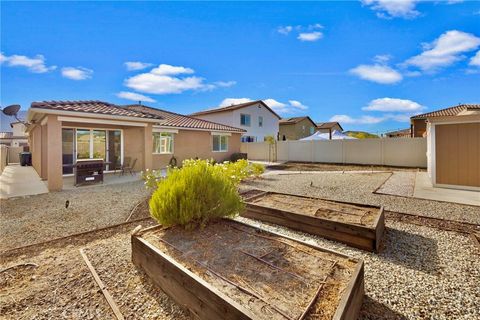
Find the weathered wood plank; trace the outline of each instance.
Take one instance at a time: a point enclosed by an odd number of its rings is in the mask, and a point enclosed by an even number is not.
[[[213,286],[181,264],[176,260],[141,237],[144,232],[131,236],[132,248],[132,261],[138,267],[143,269],[152,280],[156,284],[181,306],[187,308],[194,317],[201,319],[255,319],[254,313],[232,300]],[[356,319],[363,296],[363,261],[355,259],[358,263],[346,288],[342,293],[341,299],[335,315],[339,314],[343,316],[335,319]],[[345,255],[288,237],[263,230],[261,231],[307,246],[317,250],[337,254],[343,258],[350,258]],[[254,229],[261,230],[242,222],[231,220],[231,223],[239,224]],[[351,294],[359,294],[355,297],[350,297]],[[161,228],[160,225],[154,228]]]
[[[383,208],[367,205],[359,205],[347,202],[318,199],[318,200],[336,203],[346,204],[369,210],[375,209],[379,212],[373,223],[372,227],[338,221],[330,220],[326,218],[310,215],[291,212],[271,207],[265,206],[252,202],[252,199],[246,199],[246,210],[240,214],[241,216],[277,224],[297,230],[314,234],[324,237],[331,240],[342,242],[361,249],[371,251],[378,252],[385,227],[385,221]],[[267,192],[254,197],[256,199],[273,194],[283,194],[274,192]],[[293,195],[288,195],[311,200],[316,198]]]
[[[180,305],[188,309],[196,317],[202,319],[253,319],[251,312],[223,295],[204,280],[193,273],[164,253],[156,248],[145,240],[132,235],[132,261],[138,267],[142,268],[153,281],[174,300]]]

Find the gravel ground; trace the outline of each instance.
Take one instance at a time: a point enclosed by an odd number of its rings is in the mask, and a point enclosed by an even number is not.
[[[385,182],[376,192],[377,193],[382,194],[402,196],[411,197],[414,193],[415,180],[416,176],[416,172],[397,172],[392,172],[392,174]]]
[[[0,252],[5,250],[48,240],[124,222],[134,206],[148,195],[141,180],[136,182],[90,187],[84,187],[76,189],[8,200],[1,200],[0,205]],[[68,199],[69,207],[65,209],[65,204]]]
[[[269,169],[274,170],[297,171],[412,171],[423,170],[425,169],[409,168],[393,167],[389,166],[371,165],[355,165],[351,164],[349,165],[325,163],[319,163],[297,162],[287,162],[282,164],[276,165],[272,165],[268,166]]]
[[[398,222],[387,222],[384,249],[378,254],[355,249],[333,241],[244,218],[236,219],[352,256],[365,260],[365,294],[360,319],[480,319],[480,291],[478,284],[480,273],[480,251],[466,235]],[[87,318],[108,319],[113,317],[79,254],[79,249],[84,248],[86,254],[126,319],[190,319],[189,315],[160,290],[153,285],[145,274],[131,263],[130,231],[135,227],[131,225],[120,229],[117,233],[98,237],[90,243],[56,247],[17,256],[12,256],[0,263],[0,269],[22,262],[38,263],[39,268],[18,268],[0,274],[0,313],[4,319],[45,319],[58,318],[81,319]],[[143,226],[152,224],[147,222]]]
[[[438,218],[442,218],[464,222],[480,224],[480,207],[428,200],[387,195],[373,193],[390,175],[390,173],[341,173],[326,172],[322,173],[283,174],[273,175],[267,175],[262,178],[243,182],[241,189],[249,189],[253,188],[265,190],[324,198],[328,199],[382,206],[383,205],[386,210],[421,215]]]

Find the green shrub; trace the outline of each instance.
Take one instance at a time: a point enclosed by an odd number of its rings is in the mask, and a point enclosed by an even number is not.
[[[224,165],[214,165],[205,160],[186,160],[181,168],[170,168],[166,178],[158,181],[156,190],[151,197],[149,204],[152,217],[161,224],[165,226],[181,225],[189,229],[205,226],[209,221],[223,217],[233,217],[243,210],[244,206],[238,193],[236,179],[232,179],[226,175]]]
[[[145,185],[147,189],[151,189],[151,190],[155,189],[160,181],[160,180],[164,178],[162,171],[163,170],[152,170],[146,169],[146,171],[145,172],[141,172],[141,176],[144,181],[144,185]]]

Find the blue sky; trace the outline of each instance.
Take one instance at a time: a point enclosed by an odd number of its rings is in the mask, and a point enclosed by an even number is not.
[[[168,2],[107,2],[97,3],[1,2],[1,106],[18,103],[26,110],[33,100],[102,100],[120,104],[129,104],[141,97],[145,104],[185,114],[233,102],[263,99],[284,117],[308,115],[316,121],[340,120],[345,129],[375,132],[407,127],[409,115],[462,103],[480,103],[480,2],[464,1],[440,1],[420,2],[412,0],[394,1],[363,0],[347,2],[309,2],[305,3],[273,2],[214,2],[208,3]]]

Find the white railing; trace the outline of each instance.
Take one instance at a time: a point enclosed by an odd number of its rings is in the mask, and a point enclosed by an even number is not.
[[[426,158],[427,145],[426,138],[401,138],[391,139],[385,138],[383,139],[332,140],[318,141],[280,141],[276,142],[276,159],[272,159],[271,147],[267,142],[247,143],[241,143],[241,152],[247,153],[250,160],[273,161],[288,161],[311,162],[336,163],[381,165],[411,167],[427,167],[427,156]]]

